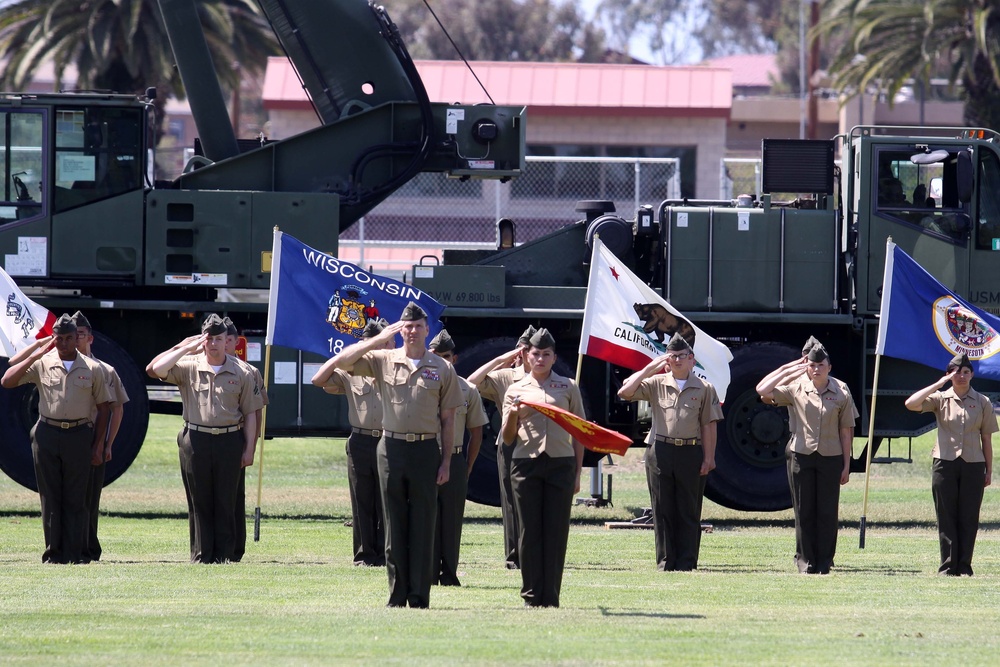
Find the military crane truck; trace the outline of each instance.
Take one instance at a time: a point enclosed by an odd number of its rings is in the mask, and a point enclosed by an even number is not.
[[[719,433],[715,470],[708,476],[706,496],[722,505],[741,510],[768,511],[791,507],[784,461],[789,432],[787,412],[762,403],[753,388],[766,373],[799,356],[805,339],[815,334],[832,354],[833,374],[848,383],[861,413],[855,435],[868,435],[876,341],[887,236],[945,285],[986,310],[996,312],[1000,297],[1000,136],[994,131],[865,126],[830,141],[764,140],[762,148],[763,194],[722,201],[669,200],[622,217],[608,201],[579,202],[579,221],[537,240],[497,252],[445,251],[443,265],[414,267],[414,284],[447,301],[446,324],[457,340],[486,340],[464,350],[459,361],[471,368],[511,347],[527,321],[548,326],[562,345],[558,351],[565,375],[575,371],[592,240],[596,236],[638,275],[704,331],[729,345],[733,351],[732,376]],[[879,461],[910,460],[910,449],[881,445],[889,439],[917,435],[934,428],[933,416],[906,411],[904,397],[940,377],[942,371],[886,357],[880,369],[873,452]],[[617,400],[617,390],[630,371],[587,357],[582,364],[582,388],[590,417],[641,442],[649,425],[635,404]],[[867,451],[857,451],[851,470],[864,470]],[[977,387],[990,394],[998,384],[977,380]]]
[[[157,353],[194,332],[205,312],[227,313],[249,335],[250,361],[263,366],[258,350],[266,325],[266,304],[217,303],[220,288],[268,288],[272,229],[277,226],[311,246],[336,254],[339,234],[419,172],[441,172],[457,178],[511,179],[524,168],[525,110],[517,106],[432,104],[395,26],[382,8],[361,0],[260,0],[259,4],[312,100],[322,126],[281,141],[238,141],[229,118],[193,0],[159,0],[160,10],[200,135],[202,151],[176,180],[164,182],[150,178],[151,97],[98,93],[0,94],[3,139],[0,190],[0,262],[31,297],[55,313],[83,311],[95,327],[95,355],[117,367],[131,400],[106,473],[109,484],[131,465],[145,437],[149,412],[177,412],[177,402],[149,400],[144,366]],[[344,402],[321,395],[301,374],[286,384],[273,384],[266,428],[271,435],[346,434],[349,430]],[[0,392],[0,468],[19,483],[36,488],[28,433],[37,416],[37,394],[31,385]],[[296,350],[277,350],[274,361],[303,363]]]

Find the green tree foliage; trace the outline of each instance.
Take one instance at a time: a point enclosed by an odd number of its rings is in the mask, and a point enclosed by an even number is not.
[[[673,64],[688,63],[718,56],[753,53],[772,53],[779,50],[789,0],[602,0],[598,5],[598,15],[609,27],[609,40],[614,48],[627,52],[629,43],[635,37],[643,36],[659,64]]]
[[[1000,129],[1000,9],[995,0],[834,0],[816,32],[820,35],[839,35],[842,41],[830,66],[836,88],[848,95],[874,87],[885,91],[891,99],[910,78],[925,82],[943,71],[952,83],[961,83],[966,97],[966,122]]]
[[[570,61],[599,62],[605,57],[604,33],[589,23],[574,2],[551,0],[428,0],[430,6],[464,56],[470,60],[521,61]],[[413,58],[452,60],[460,57],[423,0],[397,0],[391,4],[385,3],[391,17],[399,28]]]
[[[44,62],[51,61],[55,67],[58,86],[67,66],[73,63],[78,71],[77,88],[103,90],[132,94],[140,93],[148,86],[157,86],[160,106],[171,94],[183,98],[183,89],[156,0],[16,0],[0,8],[0,55],[7,63],[0,76],[0,85],[6,90],[23,90]],[[241,72],[258,75],[264,71],[267,56],[277,52],[277,45],[272,32],[252,0],[205,0],[197,2],[198,11],[223,90],[232,91],[239,87]]]

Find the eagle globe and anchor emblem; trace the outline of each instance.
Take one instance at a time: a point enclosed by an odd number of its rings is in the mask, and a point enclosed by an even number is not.
[[[337,290],[331,297],[329,301],[326,321],[342,334],[351,336],[359,340],[369,320],[378,320],[379,312],[374,299],[367,298],[368,292],[358,286],[350,285]]]
[[[966,354],[970,360],[980,360],[988,358],[1000,351],[1000,334],[975,313],[950,296],[946,296],[935,301],[932,313],[934,329],[941,344],[953,354]]]

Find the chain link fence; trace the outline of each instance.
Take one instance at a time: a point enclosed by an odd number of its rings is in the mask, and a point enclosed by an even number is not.
[[[528,157],[524,174],[507,183],[491,180],[456,180],[437,173],[420,174],[341,235],[341,242],[377,242],[452,243],[496,245],[496,220],[509,217],[516,225],[516,241],[520,243],[540,237],[583,217],[574,210],[578,200],[608,200],[613,202],[617,213],[627,219],[633,218],[637,207],[644,204],[658,205],[663,199],[680,197],[680,166],[677,158]]]
[[[761,192],[761,160],[757,158],[722,158],[720,165],[720,193],[719,198],[723,200],[731,200],[742,194],[753,194],[759,199]]]

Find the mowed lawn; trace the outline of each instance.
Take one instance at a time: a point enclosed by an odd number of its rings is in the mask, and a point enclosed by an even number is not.
[[[790,512],[759,514],[734,512],[707,502],[704,517],[715,529],[703,537],[699,572],[658,574],[654,569],[652,535],[649,530],[606,530],[604,521],[629,519],[648,503],[640,449],[604,470],[614,475],[614,508],[575,507],[560,609],[524,609],[520,603],[520,573],[503,568],[499,509],[470,504],[463,539],[462,588],[433,589],[430,610],[386,609],[387,580],[383,569],[352,567],[345,451],[342,440],[276,440],[266,442],[262,534],[241,564],[204,566],[188,564],[186,505],[179,476],[175,440],[180,418],[154,415],[144,449],[127,473],[105,491],[101,532],[105,555],[101,562],[83,566],[41,565],[42,536],[36,496],[4,477],[0,480],[0,663],[45,665],[504,664],[848,665],[852,664],[993,665],[1000,651],[1000,495],[987,488],[973,579],[936,577],[938,549],[929,481],[930,435],[913,442],[914,463],[876,466],[871,482],[866,550],[858,549],[858,522],[862,506],[863,476],[854,474],[841,499],[842,526],[835,573],[822,577],[797,575],[792,562],[794,537]],[[255,506],[257,469],[248,476],[248,508]]]

